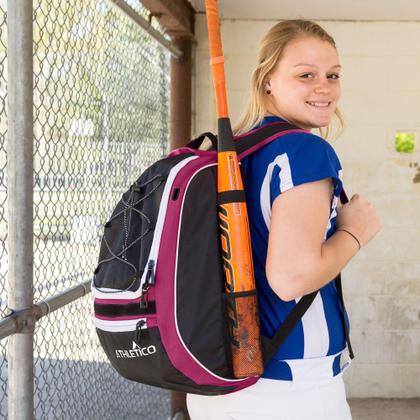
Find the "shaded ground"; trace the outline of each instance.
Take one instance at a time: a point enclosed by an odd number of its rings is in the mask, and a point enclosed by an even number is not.
[[[349,402],[352,412],[353,420],[420,420],[420,399],[374,399],[350,399]]]
[[[149,386],[138,384],[127,380],[118,375],[108,363],[35,358],[34,402],[35,420],[167,420],[169,413],[170,395],[168,391]],[[0,419],[7,419],[7,398],[0,398]],[[0,387],[0,396],[3,391]],[[2,360],[0,355],[0,366]]]

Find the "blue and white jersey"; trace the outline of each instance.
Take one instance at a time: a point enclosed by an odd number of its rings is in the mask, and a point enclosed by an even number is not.
[[[342,187],[342,169],[338,158],[332,146],[327,141],[309,132],[287,133],[241,161],[246,173],[245,180],[247,204],[250,224],[255,274],[257,284],[261,325],[262,333],[271,338],[299,300],[287,302],[281,300],[269,286],[265,272],[272,203],[281,193],[298,185],[331,177],[333,184],[333,193],[331,201],[330,216],[325,231],[324,239],[328,239],[336,230],[336,208]],[[335,284],[332,280],[320,290],[311,306],[280,348],[262,377],[285,380],[293,380],[302,367],[299,361],[306,360],[305,370],[315,372],[318,365],[327,365],[327,374],[332,377],[341,372],[339,355],[345,347],[345,336],[340,309],[339,298]],[[262,121],[261,126],[278,121],[285,121],[277,117],[269,116]]]

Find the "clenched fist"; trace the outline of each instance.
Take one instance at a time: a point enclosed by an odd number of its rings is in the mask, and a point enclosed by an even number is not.
[[[369,242],[379,231],[381,227],[380,220],[372,204],[359,194],[354,194],[349,202],[337,209],[337,229],[341,228],[349,231],[357,237],[362,247]]]

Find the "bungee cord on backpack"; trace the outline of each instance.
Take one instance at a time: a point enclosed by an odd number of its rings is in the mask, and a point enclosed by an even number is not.
[[[137,180],[122,197],[120,202],[123,209],[119,210],[119,205],[104,226],[104,233],[102,243],[105,251],[100,254],[105,256],[100,259],[94,272],[93,283],[100,291],[101,288],[97,286],[95,279],[100,269],[101,265],[117,260],[133,269],[132,281],[123,291],[130,290],[140,278],[139,275],[139,267],[132,263],[126,256],[128,250],[144,238],[148,234],[153,231],[154,227],[149,217],[142,211],[138,207],[140,203],[147,199],[166,181],[162,175],[158,174],[146,182],[140,184]],[[125,235],[123,245],[119,242],[110,243],[107,234],[114,221],[121,217],[123,217],[123,224]],[[133,212],[143,218],[147,225],[145,230],[133,238],[130,238],[130,229]],[[134,196],[142,193],[147,186],[157,180],[160,180],[152,189],[135,201]],[[119,292],[122,290],[101,290],[105,293],[114,293]],[[124,197],[128,195],[127,199]]]

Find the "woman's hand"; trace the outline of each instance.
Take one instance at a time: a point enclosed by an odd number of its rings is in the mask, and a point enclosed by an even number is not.
[[[354,194],[349,202],[345,204],[341,207],[337,207],[337,229],[341,228],[349,231],[357,237],[361,245],[362,246],[368,243],[379,231],[381,227],[380,220],[372,204],[359,194]]]

